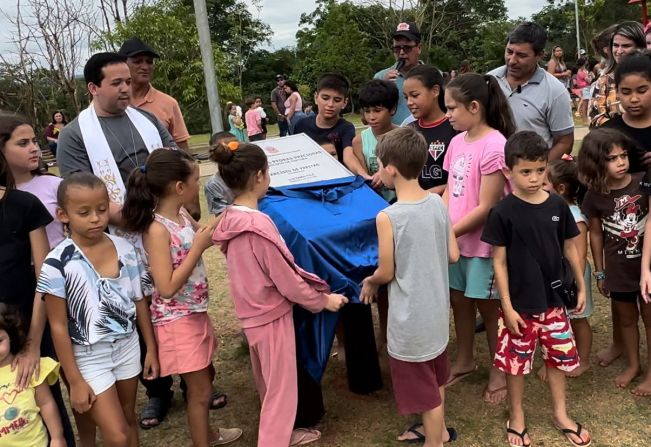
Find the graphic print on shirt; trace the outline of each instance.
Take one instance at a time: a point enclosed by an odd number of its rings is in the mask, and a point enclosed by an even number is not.
[[[0,416],[0,420],[4,420],[6,422],[0,425],[0,438],[20,431],[29,424],[30,421],[27,414],[21,415],[22,412],[20,408],[13,405],[20,392],[14,385],[12,380],[12,383],[5,383],[0,386],[0,407],[4,410]]]
[[[428,149],[429,156],[436,162],[438,161],[440,157],[444,155],[446,147],[444,142],[437,140],[431,142]],[[422,178],[437,179],[443,179],[443,171],[441,167],[435,164],[429,165],[429,167],[427,162],[423,168],[422,174]]]
[[[460,197],[464,195],[465,187],[465,183],[468,176],[469,170],[472,163],[472,154],[467,154],[462,153],[458,157],[454,159],[450,167],[450,174],[453,179],[452,195],[455,197]]]
[[[614,237],[626,240],[626,246],[624,252],[618,253],[630,258],[636,258],[641,256],[641,237],[644,232],[647,216],[645,215],[640,219],[642,214],[639,202],[642,196],[638,194],[631,196],[627,194],[614,199],[615,205],[613,214],[604,220],[604,229],[610,237]]]

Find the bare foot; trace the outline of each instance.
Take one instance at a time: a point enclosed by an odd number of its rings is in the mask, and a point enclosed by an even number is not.
[[[505,400],[508,394],[506,382],[506,377],[504,373],[494,368],[491,368],[488,384],[484,391],[484,395],[483,398],[484,402],[494,405],[499,404]]]
[[[622,355],[621,348],[614,346],[616,345],[611,344],[608,348],[603,349],[598,352],[595,356],[596,361],[599,366],[606,367],[613,363],[617,359]]]
[[[622,388],[626,388],[636,377],[640,375],[640,369],[637,367],[627,367],[624,371],[615,378],[615,383],[617,387]]]
[[[543,366],[538,370],[537,375],[538,377],[541,381],[546,383],[547,381],[547,369],[545,365],[543,363]]]
[[[566,376],[572,378],[577,378],[590,369],[590,363],[589,361],[585,361],[580,363],[579,367],[570,372],[566,373]]]
[[[651,396],[651,373],[647,372],[646,376],[643,382],[642,382],[630,392],[639,397],[647,397]]]

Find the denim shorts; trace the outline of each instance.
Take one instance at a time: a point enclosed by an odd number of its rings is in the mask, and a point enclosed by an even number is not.
[[[80,373],[96,395],[108,390],[116,381],[129,379],[137,376],[141,373],[140,350],[138,337],[135,330],[131,335],[111,341],[102,341],[89,345],[79,345],[73,344],[73,352]]]

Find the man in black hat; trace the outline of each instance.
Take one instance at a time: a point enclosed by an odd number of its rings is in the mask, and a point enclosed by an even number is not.
[[[399,102],[395,113],[392,118],[392,122],[397,125],[401,125],[405,119],[411,116],[405,99],[403,93],[403,87],[406,74],[414,67],[420,63],[419,58],[421,51],[421,35],[417,25],[413,22],[400,22],[393,33],[392,50],[397,62],[391,66],[376,73],[373,79],[382,79],[395,81],[399,91]]]
[[[154,59],[160,57],[153,49],[137,37],[134,37],[125,41],[119,50],[119,54],[127,58],[127,62],[132,76],[131,85],[131,94],[130,105],[143,109],[155,115],[165,126],[178,146],[183,149],[188,150],[188,143],[190,136],[186,127],[178,102],[172,97],[154,88],[151,83],[154,71]]]
[[[275,76],[276,86],[271,93],[271,104],[273,109],[277,116],[278,127],[281,137],[288,135],[289,131],[289,127],[285,115],[285,107],[284,102],[286,101],[287,95],[283,88],[285,80],[285,76],[279,74]]]

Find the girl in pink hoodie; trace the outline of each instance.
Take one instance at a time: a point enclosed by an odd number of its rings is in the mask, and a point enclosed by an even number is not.
[[[330,293],[328,285],[318,277],[298,267],[272,220],[258,210],[258,200],[266,194],[270,181],[266,156],[257,145],[232,142],[227,145],[219,145],[213,149],[213,157],[219,164],[219,174],[235,195],[234,204],[224,212],[213,235],[213,241],[220,246],[226,257],[232,296],[236,312],[248,341],[254,378],[262,402],[258,440],[258,447],[279,447],[303,445],[320,439],[318,430],[293,429],[298,399],[295,337],[291,307],[296,303],[315,313],[323,310],[336,311],[349,301],[342,295]]]

